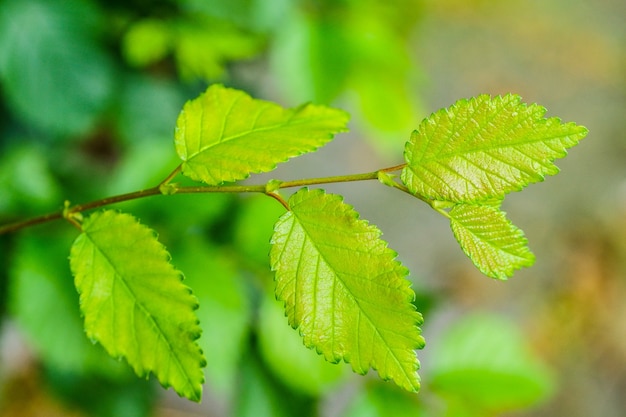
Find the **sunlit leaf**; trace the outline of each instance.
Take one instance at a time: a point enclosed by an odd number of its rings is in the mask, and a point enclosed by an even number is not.
[[[254,173],[272,171],[278,163],[301,154],[314,151],[332,139],[334,133],[345,131],[348,118],[347,113],[336,109],[308,104],[292,109],[285,109],[271,102],[253,99],[244,92],[227,88],[220,85],[213,85],[199,97],[186,103],[177,121],[175,140],[177,153],[183,161],[182,172],[191,178],[211,185],[243,179]]]
[[[194,311],[198,306],[196,299],[182,282],[182,274],[171,266],[168,253],[157,240],[154,232],[137,222],[132,216],[112,211],[96,212],[83,222],[83,232],[75,241],[71,248],[70,265],[75,278],[75,284],[80,296],[80,306],[85,319],[85,330],[88,337],[100,343],[112,357],[125,357],[138,375],[147,376],[151,371],[165,387],[172,386],[179,395],[198,401],[201,397],[203,377],[202,368],[206,362],[196,340],[201,334]]]
[[[458,202],[472,202],[492,198],[502,198],[506,193],[519,190],[531,183],[542,181],[546,175],[554,175],[559,171],[553,161],[566,155],[566,149],[576,145],[587,133],[587,129],[572,123],[563,123],[557,118],[544,118],[546,109],[536,104],[528,105],[521,102],[521,97],[514,95],[493,97],[482,95],[474,98],[459,101],[447,109],[442,109],[425,119],[411,137],[405,148],[405,156],[407,164],[402,173],[402,180],[411,192],[431,199]]]
[[[524,267],[531,266],[534,262],[535,258],[527,245],[527,240],[522,231],[511,223],[506,217],[504,212],[494,205],[464,204],[457,204],[449,211],[451,229],[463,250],[478,268],[483,273],[493,278],[505,279],[511,276],[515,270]]]
[[[396,255],[380,237],[380,230],[358,218],[358,213],[342,202],[341,196],[325,194],[322,190],[309,190],[304,188],[289,199],[290,210],[278,220],[272,240],[271,259],[272,269],[276,271],[276,294],[278,299],[284,302],[289,323],[299,329],[307,347],[314,348],[330,362],[343,360],[350,363],[355,372],[364,374],[371,368],[377,370],[382,379],[391,379],[407,390],[415,391],[419,390],[418,361],[414,351],[424,345],[419,329],[422,319],[411,303],[415,295],[405,277],[408,271],[395,259]]]

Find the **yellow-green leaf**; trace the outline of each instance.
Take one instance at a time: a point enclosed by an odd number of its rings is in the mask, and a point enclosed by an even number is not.
[[[457,204],[449,212],[451,228],[456,238],[464,251],[481,272],[492,278],[505,279],[511,276],[516,269],[530,266],[534,263],[535,257],[528,247],[526,238],[521,230],[511,223],[497,205],[463,204]]]
[[[544,118],[546,109],[536,104],[526,105],[518,95],[510,95],[493,97],[482,95],[466,100],[460,100],[450,107],[440,110],[424,120],[412,134],[405,148],[405,157],[407,164],[402,173],[402,180],[412,193],[431,199],[458,202],[476,202],[488,199],[502,199],[508,192],[520,190],[529,184],[543,180],[546,175],[555,175],[559,168],[552,162],[567,155],[566,149],[575,146],[587,133],[587,128],[571,123],[563,123],[556,117]]]
[[[330,362],[343,360],[351,364],[354,371],[364,375],[370,368],[376,369],[382,379],[393,379],[399,386],[412,391],[419,390],[418,361],[414,350],[424,346],[419,327],[423,320],[412,304],[415,295],[405,277],[408,272],[396,259],[396,255],[380,237],[380,230],[357,217],[358,213],[350,206],[343,203],[341,196],[325,194],[322,190],[310,190],[303,188],[288,200],[291,210],[281,217],[275,226],[270,256],[272,267],[276,272],[276,297],[285,303],[287,318],[292,327],[299,329],[307,347],[314,348]]]
[[[345,131],[349,116],[343,111],[323,106],[308,104],[292,109],[285,109],[274,103],[252,98],[244,92],[217,85],[213,85],[197,98],[186,103],[178,118],[175,135],[176,150],[183,162],[182,173],[192,179],[212,185],[244,179],[252,173],[268,172],[275,168],[276,164],[305,153],[314,151],[331,140],[335,133]]]
[[[172,388],[180,395],[195,401],[200,400],[204,378],[202,368],[207,364],[197,342],[201,332],[194,310],[198,307],[197,300],[182,282],[183,276],[169,262],[169,254],[158,241],[153,231],[142,225],[132,216],[110,210],[95,213],[85,220],[82,226],[83,232],[75,241],[71,249],[70,264],[80,296],[80,307],[85,320],[85,330],[88,337],[100,343],[112,357],[124,357],[139,376],[147,376],[150,372],[154,373],[163,386]]]

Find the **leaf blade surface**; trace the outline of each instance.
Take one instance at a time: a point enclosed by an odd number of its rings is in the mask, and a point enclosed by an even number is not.
[[[466,100],[460,100],[450,107],[440,110],[424,120],[404,148],[407,165],[402,171],[402,181],[414,193],[431,199],[458,202],[473,202],[495,198],[502,199],[507,192],[520,190],[531,183],[542,181],[546,175],[555,175],[559,168],[552,162],[567,155],[567,149],[576,145],[587,133],[587,129],[572,123],[563,123],[556,117],[544,118],[546,109],[538,105],[522,103],[520,96],[510,95],[493,97],[482,95]]]
[[[153,231],[142,225],[130,215],[109,210],[93,214],[83,222],[83,232],[72,245],[70,257],[70,266],[75,277],[75,284],[80,296],[81,310],[85,319],[85,330],[88,337],[99,342],[112,357],[124,357],[139,376],[146,376],[152,371],[164,387],[172,386],[178,394],[195,401],[200,401],[204,377],[201,368],[207,363],[196,341],[200,335],[200,330],[194,310],[199,306],[190,289],[182,284],[182,274],[169,263],[169,254],[157,240]]]
[[[309,190],[304,188],[289,199],[291,210],[280,218],[275,227],[271,252],[272,269],[276,271],[276,294],[278,299],[285,302],[286,314],[292,327],[299,328],[306,347],[313,348],[331,362],[343,360],[351,364],[355,372],[365,374],[370,368],[376,369],[383,380],[392,379],[406,390],[415,391],[419,390],[418,361],[414,351],[425,344],[418,328],[423,319],[411,303],[415,295],[405,277],[408,271],[395,259],[396,255],[380,237],[380,231],[366,222],[358,219],[358,213],[342,202],[340,196],[326,194],[320,190]]]
[[[450,225],[453,233],[463,250],[481,272],[492,278],[504,280],[511,276],[516,269],[531,266],[534,262],[535,258],[527,245],[527,240],[522,231],[510,222],[506,217],[504,212],[494,205],[468,204],[457,204],[449,211]]]
[[[334,134],[347,130],[348,114],[343,111],[323,106],[307,104],[291,109],[285,109],[272,102],[254,99],[243,92],[218,85],[212,85],[199,97],[186,103],[177,120],[175,139],[176,150],[182,161],[182,173],[195,180],[212,185],[244,179],[252,173],[268,172],[275,168],[276,164],[307,152],[313,152],[331,140]]]

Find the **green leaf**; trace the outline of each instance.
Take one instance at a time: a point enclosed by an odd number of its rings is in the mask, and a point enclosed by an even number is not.
[[[358,213],[342,202],[341,196],[325,194],[322,190],[310,190],[303,188],[289,199],[291,210],[282,216],[276,224],[270,253],[272,269],[276,272],[276,297],[285,303],[287,317],[291,326],[299,329],[307,347],[314,348],[330,362],[347,361],[355,372],[365,374],[370,368],[376,369],[382,379],[393,379],[399,386],[412,391],[419,390],[418,361],[414,350],[424,346],[419,327],[423,319],[411,303],[415,295],[405,277],[408,271],[395,259],[396,255],[380,237],[380,230],[358,218]]]
[[[464,251],[481,272],[491,277],[504,280],[511,276],[516,269],[530,266],[534,263],[535,257],[529,249],[523,231],[512,224],[506,217],[504,212],[495,205],[457,204],[449,212],[451,230]]]
[[[197,98],[186,103],[177,121],[175,139],[177,153],[183,161],[182,172],[191,178],[213,185],[247,178],[251,173],[267,172],[274,169],[278,163],[307,152],[314,151],[331,140],[334,133],[345,131],[348,120],[348,114],[340,110],[308,104],[292,109],[285,109],[271,102],[253,99],[244,92],[227,88],[220,85],[213,85]]]
[[[47,134],[75,135],[83,133],[92,128],[107,105],[115,88],[114,72],[111,59],[99,45],[97,39],[101,22],[97,10],[91,2],[76,0],[10,0],[0,2],[0,80],[3,94],[17,115],[24,120],[33,124]]]
[[[493,198],[502,199],[507,192],[520,190],[531,183],[542,181],[545,175],[554,175],[559,171],[553,161],[566,155],[566,149],[575,146],[588,132],[586,128],[572,123],[563,123],[557,118],[543,118],[546,109],[536,104],[528,105],[522,102],[519,96],[509,95],[492,98],[486,95],[459,101],[447,109],[442,109],[425,119],[413,133],[405,148],[405,157],[407,164],[402,173],[402,180],[411,192],[431,199],[458,202],[473,202]]]
[[[511,322],[500,317],[483,315],[475,315],[460,320],[444,332],[441,339],[434,342],[432,348],[438,353],[430,359],[429,387],[443,395],[451,404],[455,402],[465,410],[474,410],[469,415],[483,416],[488,415],[499,415],[515,410],[530,407],[548,398],[554,392],[554,378],[550,371],[529,348],[527,340]]]
[[[199,306],[190,289],[182,284],[182,274],[171,266],[168,253],[157,240],[153,231],[137,222],[132,216],[110,210],[95,213],[83,222],[83,232],[75,241],[71,248],[70,265],[75,278],[75,284],[80,296],[80,306],[85,319],[85,330],[89,338],[99,342],[112,357],[124,357],[140,377],[153,372],[164,387],[172,386],[178,394],[195,401],[200,401],[203,379],[202,367],[207,364],[196,341],[200,335],[200,328],[194,310]]]

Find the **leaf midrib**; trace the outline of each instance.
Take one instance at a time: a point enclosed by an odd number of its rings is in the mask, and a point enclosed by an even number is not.
[[[328,118],[322,116],[307,118],[293,121],[293,117],[303,109],[307,107],[303,107],[297,111],[293,110],[289,110],[292,112],[288,120],[275,124],[259,128],[252,128],[234,135],[224,136],[221,133],[219,137],[212,139],[211,143],[205,146],[200,147],[198,151],[189,155],[187,161],[189,161],[198,155],[208,150],[213,149],[221,145],[230,144],[234,141],[254,133],[261,133],[281,128],[287,126],[296,126],[310,123],[314,123]],[[225,123],[221,131],[223,132],[225,125]]]
[[[479,147],[473,147],[468,150],[460,149],[454,152],[450,152],[443,154],[438,154],[430,158],[422,158],[418,161],[422,164],[426,164],[434,162],[437,163],[442,161],[440,160],[449,159],[460,156],[465,157],[472,154],[481,153],[486,153],[490,151],[509,148],[517,149],[519,147],[525,145],[533,145],[539,143],[543,143],[554,140],[561,140],[565,138],[576,134],[576,132],[572,133],[566,133],[561,135],[557,135],[531,140],[520,140],[513,142],[499,143],[491,144],[487,146]],[[534,159],[529,157],[528,157],[530,159]]]
[[[340,274],[336,273],[334,268],[329,268],[333,271],[336,278],[334,281],[338,281],[350,296],[358,307],[359,315],[358,317],[359,321],[362,314],[368,321],[378,338],[384,342],[387,352],[392,356],[397,366],[402,372],[407,380],[413,388],[417,388],[413,384],[413,376],[408,374],[402,365],[402,361],[398,358],[386,339],[379,331],[377,327],[364,309],[362,308],[359,300],[348,287],[344,281],[340,278]],[[307,231],[302,225],[297,215],[292,211],[294,214],[294,218],[297,219],[306,237],[311,243],[319,255],[328,266],[332,265],[323,253]],[[372,363],[366,364],[371,367]],[[334,289],[335,285],[333,285],[333,293]],[[359,336],[357,340],[361,340]],[[370,358],[370,362],[374,358]],[[295,221],[294,223],[293,228],[295,225]]]
[[[158,331],[159,338],[165,343],[171,356],[175,357],[175,362],[180,373],[185,377],[187,386],[190,387],[192,392],[196,393],[191,378],[187,373],[176,351],[172,346],[158,322],[154,317],[144,306],[139,300],[122,275],[111,260],[111,257],[106,254],[95,242],[89,235],[88,232],[84,232],[86,237],[109,264],[115,272],[114,283],[118,276],[124,288],[133,300],[134,304],[139,306],[141,310],[150,320]],[[155,369],[148,369],[148,371],[155,372]],[[135,337],[137,332],[132,332]],[[135,345],[139,345],[136,341]]]

